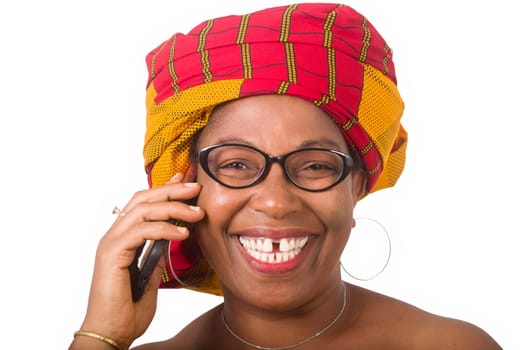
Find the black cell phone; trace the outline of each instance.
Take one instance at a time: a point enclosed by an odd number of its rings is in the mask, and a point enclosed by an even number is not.
[[[136,252],[133,262],[129,267],[131,282],[132,301],[136,302],[139,301],[143,294],[143,293],[160,258],[165,251],[168,244],[168,240],[157,240],[153,241],[152,245],[144,259],[144,263],[139,265],[139,261],[146,244],[142,245]]]
[[[168,240],[155,240],[152,244],[146,256],[142,258],[142,254],[147,242],[137,249],[133,262],[129,267],[131,284],[132,299],[135,303],[140,300],[155,268],[160,258],[166,251],[168,244]],[[190,227],[188,223],[181,220],[169,220],[167,221],[174,225],[179,226]],[[196,205],[198,196],[191,199],[183,201],[185,203],[191,205]],[[141,258],[144,260],[141,264]]]

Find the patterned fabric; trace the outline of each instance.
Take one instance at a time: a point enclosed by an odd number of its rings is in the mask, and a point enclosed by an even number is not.
[[[146,99],[147,121],[144,150],[145,166],[150,186],[165,184],[175,173],[187,170],[191,139],[198,130],[205,126],[214,107],[220,103],[244,97],[263,94],[288,94],[308,100],[326,112],[337,124],[353,152],[361,157],[367,174],[367,193],[393,186],[403,170],[408,136],[400,123],[404,105],[397,88],[391,49],[367,19],[351,8],[342,4],[305,3],[266,9],[240,16],[228,16],[205,21],[186,34],[177,33],[153,50],[146,58],[149,70]],[[175,274],[192,280],[198,273],[204,276],[195,290],[219,294],[221,290],[216,278],[203,259],[195,260],[183,246],[190,243],[171,242],[171,258],[176,267],[165,271],[162,287],[179,287]]]

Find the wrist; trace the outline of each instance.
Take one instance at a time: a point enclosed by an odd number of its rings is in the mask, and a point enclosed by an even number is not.
[[[75,332],[73,341],[70,346],[69,350],[87,350],[85,349],[94,350],[124,350],[128,348],[122,345],[115,340],[105,335],[94,332],[81,329],[81,330]]]

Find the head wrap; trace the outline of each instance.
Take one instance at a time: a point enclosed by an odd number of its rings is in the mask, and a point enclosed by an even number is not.
[[[367,175],[367,193],[393,186],[403,170],[407,140],[407,135],[400,123],[404,105],[396,85],[396,78],[391,49],[369,21],[359,13],[346,5],[322,3],[304,3],[266,9],[256,12],[206,20],[186,34],[177,33],[149,53],[146,59],[149,72],[146,97],[147,119],[144,152],[145,166],[150,186],[164,185],[175,173],[187,171],[191,140],[197,131],[205,126],[214,107],[218,104],[243,97],[265,94],[281,94],[297,96],[313,103],[324,111],[335,121],[353,152],[360,157]],[[192,289],[218,294],[222,293],[218,281],[204,259],[194,260],[194,252],[182,242],[171,242],[171,257],[176,266],[170,266],[164,272],[161,287],[178,287],[177,276],[182,276],[186,279],[201,275],[200,284]]]

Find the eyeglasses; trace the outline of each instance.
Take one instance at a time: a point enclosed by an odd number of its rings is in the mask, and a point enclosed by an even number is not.
[[[300,189],[312,192],[318,192],[327,190],[343,181],[349,174],[353,166],[353,159],[348,155],[339,151],[320,148],[308,148],[296,150],[280,156],[271,156],[251,146],[239,144],[218,144],[203,148],[198,155],[200,165],[208,175],[223,186],[239,189],[252,186],[264,180],[270,169],[271,164],[275,162],[281,165],[288,180]]]

